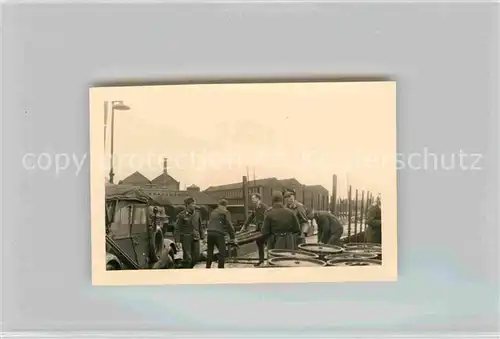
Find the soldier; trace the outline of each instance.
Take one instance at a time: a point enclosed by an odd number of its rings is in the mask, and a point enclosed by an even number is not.
[[[337,217],[331,213],[327,211],[313,211],[310,216],[311,220],[314,219],[318,227],[318,243],[324,244],[337,245],[340,243],[340,239],[343,233],[343,226]]]
[[[218,202],[218,207],[211,212],[207,230],[207,252],[206,269],[211,268],[213,257],[214,247],[217,247],[219,252],[218,263],[218,268],[224,268],[226,253],[226,246],[225,237],[227,233],[229,235],[230,241],[235,242],[235,232],[231,220],[231,215],[227,208],[228,200],[222,199]]]
[[[289,209],[284,207],[282,195],[275,195],[272,200],[273,205],[271,209],[266,212],[262,229],[263,240],[272,239],[269,243],[269,248],[274,249],[297,249],[297,234],[301,232],[299,222],[294,212]]]
[[[183,268],[193,268],[199,260],[200,250],[200,239],[204,239],[204,233],[202,227],[202,222],[200,213],[196,208],[196,201],[191,197],[184,199],[185,206],[185,210],[178,214],[174,232],[175,241],[179,249],[182,246],[183,256]]]
[[[307,235],[309,228],[309,220],[307,216],[307,212],[305,207],[300,202],[296,201],[296,192],[293,190],[287,190],[283,193],[283,197],[285,202],[285,206],[295,212],[297,218],[299,222],[301,231],[298,237],[298,244],[305,243]]]
[[[366,236],[367,242],[381,244],[381,207],[380,196],[377,196],[375,203],[368,209],[367,214],[367,221]]]
[[[159,227],[162,231],[163,236],[165,236],[166,232],[165,227],[165,223],[168,223],[168,216],[166,215],[164,207],[150,206],[149,207],[149,211],[150,219],[155,221],[156,225],[155,226]]]
[[[244,232],[248,227],[250,223],[254,223],[257,227],[257,231],[261,231],[266,211],[268,210],[268,206],[262,202],[260,194],[254,193],[251,198],[254,205],[254,208],[241,229],[241,232]],[[255,241],[258,249],[259,261],[255,266],[261,266],[265,259],[265,241],[262,236]]]

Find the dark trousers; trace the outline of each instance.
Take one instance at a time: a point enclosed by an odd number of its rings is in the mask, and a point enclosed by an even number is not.
[[[296,236],[297,240],[296,238],[296,244],[298,247],[298,245],[306,243],[306,238],[302,232],[301,234],[297,235]]]
[[[266,240],[263,238],[265,237],[259,237],[258,239],[257,237],[256,243],[258,250],[259,263],[260,262],[264,262],[265,258],[265,250]]]
[[[216,246],[219,252],[218,261],[218,268],[224,268],[225,262],[226,252],[226,248],[225,237],[223,233],[217,232],[212,232],[208,231],[207,234],[207,253],[206,268],[211,268],[213,260],[214,253],[214,249]]]
[[[381,244],[381,228],[379,227],[367,226],[365,231],[366,235],[367,242],[372,243]]]
[[[268,241],[262,236],[256,239],[256,245],[258,250],[258,254],[259,262],[262,263],[265,261],[265,248],[266,244]],[[260,232],[262,231],[262,224],[258,224],[257,227],[257,231]]]
[[[183,268],[193,268],[199,260],[200,252],[200,244],[199,240],[194,238],[194,235],[186,234],[181,236],[181,241],[183,253]]]
[[[271,241],[269,248],[272,249],[295,250],[296,250],[298,245],[297,241],[298,239],[298,234],[288,233],[286,234],[276,234],[272,236]]]
[[[343,233],[343,228],[340,228],[335,230],[332,232],[327,242],[327,244],[334,245],[339,245],[341,237]]]

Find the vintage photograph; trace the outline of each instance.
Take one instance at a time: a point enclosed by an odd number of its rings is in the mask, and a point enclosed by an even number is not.
[[[100,87],[90,89],[91,141],[92,259],[93,281],[98,284],[222,283],[333,281],[361,280],[365,269],[368,280],[393,280],[397,278],[396,136],[396,83],[389,81],[366,82],[256,83],[147,86]],[[305,270],[306,276],[302,276],[297,270]]]

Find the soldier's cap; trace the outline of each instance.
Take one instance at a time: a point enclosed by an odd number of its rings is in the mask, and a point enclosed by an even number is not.
[[[225,199],[220,199],[218,202],[218,203],[220,206],[224,206],[224,207],[228,205],[228,201]]]
[[[253,193],[251,196],[253,197],[254,195],[257,199],[261,200],[261,195],[258,193]]]
[[[282,204],[283,202],[283,196],[279,194],[276,194],[272,196],[272,202],[273,204],[280,203]],[[272,208],[267,209],[269,210]]]
[[[192,198],[190,197],[189,197],[185,199],[184,200],[184,204],[187,205],[191,204],[192,203],[196,201]]]
[[[283,194],[283,198],[288,198],[286,197],[294,196],[296,195],[295,191],[285,191]]]

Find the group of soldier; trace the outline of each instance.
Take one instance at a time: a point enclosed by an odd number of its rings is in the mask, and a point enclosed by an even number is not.
[[[255,266],[262,266],[265,261],[265,249],[276,249],[297,250],[299,245],[305,242],[313,220],[317,223],[317,243],[335,245],[340,243],[340,239],[343,233],[343,225],[337,217],[328,211],[308,211],[303,204],[296,200],[296,194],[294,190],[289,189],[272,197],[272,206],[268,207],[262,200],[258,193],[252,194],[253,209],[239,232],[245,232],[250,224],[254,224],[260,235],[256,241],[258,252],[258,262]],[[224,199],[219,200],[218,205],[210,214],[205,233],[201,216],[197,210],[194,198],[188,198],[184,201],[186,209],[178,214],[174,232],[175,241],[178,247],[182,247],[184,268],[193,268],[199,259],[200,251],[200,240],[205,240],[206,235],[207,251],[206,268],[211,268],[214,257],[214,251],[216,247],[220,255],[217,256],[218,268],[224,268],[227,251],[226,236],[229,236],[230,244],[236,245],[236,233],[231,220],[231,215],[227,208],[228,202]],[[377,234],[376,229],[380,230],[380,200],[374,206],[379,208],[370,208],[368,212],[372,221],[368,221],[368,226],[374,220],[371,233],[367,229],[370,239],[376,241],[380,236],[380,231]]]

